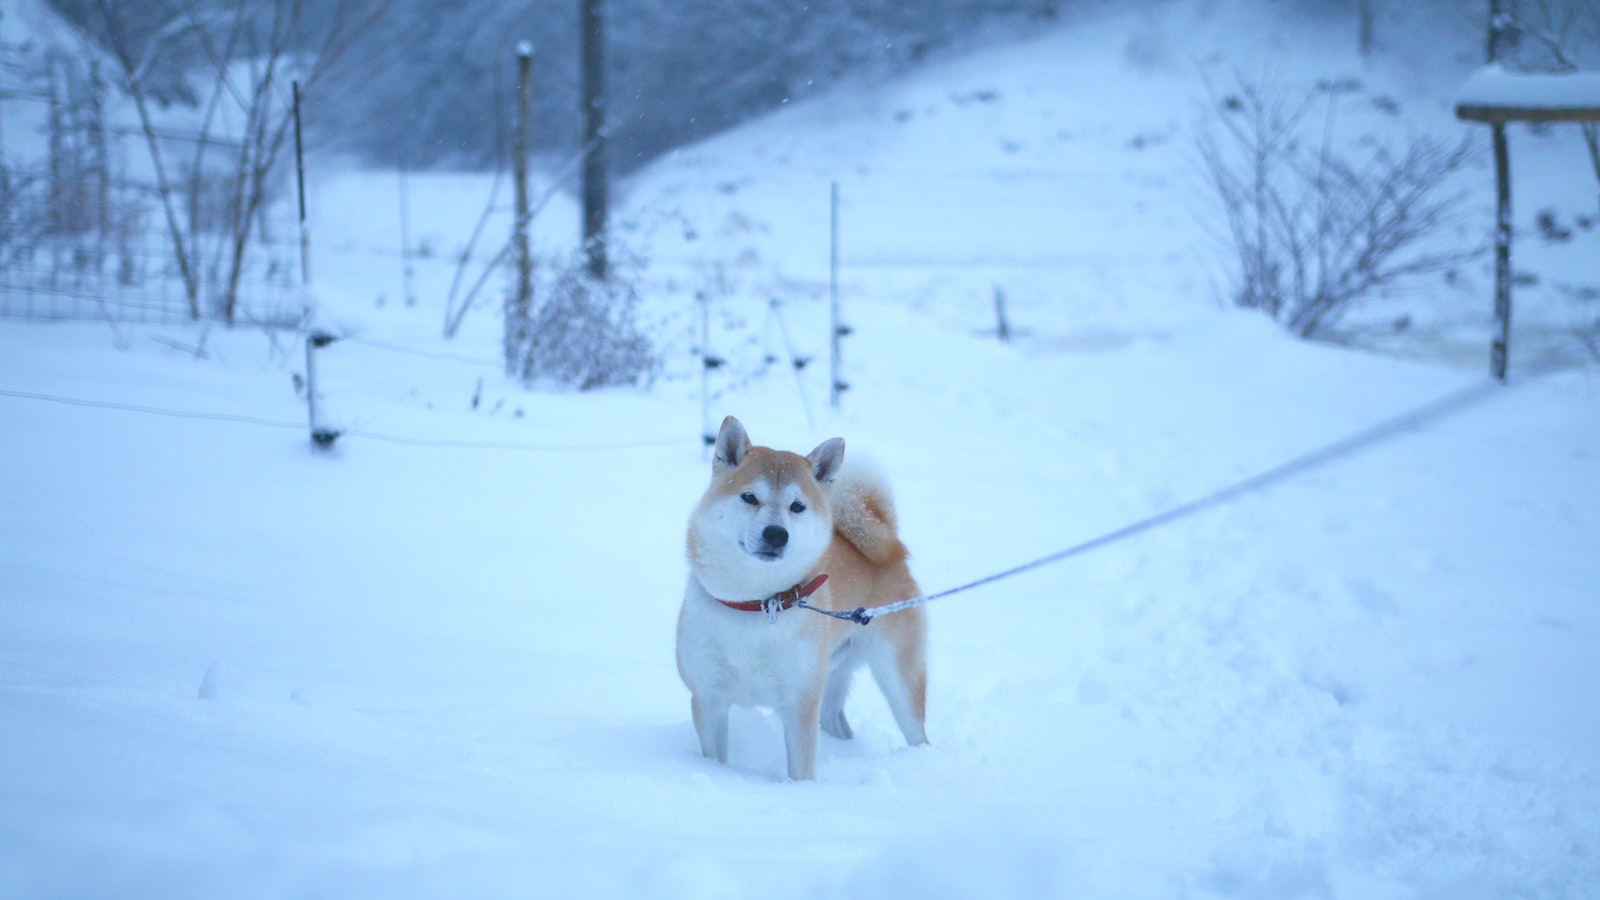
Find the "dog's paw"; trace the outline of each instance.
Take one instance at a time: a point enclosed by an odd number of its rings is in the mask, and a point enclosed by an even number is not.
[[[829,735],[840,740],[851,740],[853,736],[853,731],[846,718],[843,710],[839,710],[831,717],[825,716],[821,724],[822,730]]]

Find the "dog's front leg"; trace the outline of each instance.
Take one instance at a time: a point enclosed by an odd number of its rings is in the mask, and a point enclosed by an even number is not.
[[[821,687],[805,692],[794,706],[782,711],[782,716],[786,745],[789,777],[794,780],[814,780],[820,721]]]
[[[703,695],[694,694],[691,701],[693,721],[700,740],[703,755],[725,764],[728,760],[729,704],[711,701]]]

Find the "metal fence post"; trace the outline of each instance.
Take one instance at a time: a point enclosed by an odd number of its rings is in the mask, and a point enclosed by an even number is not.
[[[309,260],[309,234],[307,220],[302,131],[300,86],[297,79],[292,85],[296,169],[298,205],[298,215],[302,284],[310,285]]]
[[[835,410],[839,410],[841,393],[850,386],[841,378],[841,355],[840,338],[850,335],[851,329],[840,321],[838,274],[839,260],[839,184],[835,179],[830,186],[830,264],[829,285],[830,307],[830,405]]]
[[[332,343],[337,339],[334,335],[320,331],[314,331],[306,336],[306,386],[310,435],[313,446],[318,449],[327,449],[331,447],[341,432],[326,426],[322,423],[318,404],[319,394],[316,361],[316,355],[318,350]]]
[[[1494,305],[1495,331],[1491,348],[1491,374],[1501,382],[1506,380],[1509,350],[1511,307],[1511,254],[1512,220],[1508,145],[1505,123],[1496,123],[1491,126],[1497,190],[1496,221],[1494,236],[1495,270],[1495,296]]]

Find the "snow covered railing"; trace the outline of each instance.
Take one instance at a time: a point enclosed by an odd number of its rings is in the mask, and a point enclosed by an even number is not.
[[[1488,65],[1474,72],[1459,91],[1456,107],[1456,116],[1464,120],[1491,123],[1514,121],[1541,122],[1571,122],[1600,121],[1600,72],[1528,73],[1508,71],[1497,65]]]
[[[1495,263],[1495,332],[1491,346],[1491,372],[1498,380],[1505,381],[1509,349],[1512,280],[1511,261],[1512,230],[1509,149],[1505,125],[1511,122],[1600,122],[1600,72],[1547,73],[1512,73],[1493,62],[1472,74],[1460,89],[1456,106],[1457,118],[1491,125],[1497,192],[1496,226],[1494,233]],[[1490,39],[1490,60],[1498,59],[1497,48],[1502,38],[1498,30],[1504,18],[1496,11],[1490,18],[1496,25]]]

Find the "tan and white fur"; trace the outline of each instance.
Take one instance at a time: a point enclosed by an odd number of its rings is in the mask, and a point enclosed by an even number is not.
[[[892,498],[880,476],[859,463],[844,468],[844,440],[832,437],[805,456],[752,445],[742,424],[731,416],[724,421],[715,444],[711,483],[689,519],[687,543],[690,573],[678,622],[677,658],[680,675],[690,691],[693,718],[704,756],[727,762],[729,710],[735,705],[769,708],[782,720],[789,778],[814,779],[820,728],[840,739],[853,736],[843,710],[852,675],[863,663],[871,671],[909,745],[925,744],[926,616],[920,606],[880,617],[864,626],[797,608],[778,613],[772,622],[764,613],[730,609],[717,601],[763,600],[826,573],[828,580],[807,602],[831,610],[869,609],[921,594],[907,567],[907,551],[898,536]]]

